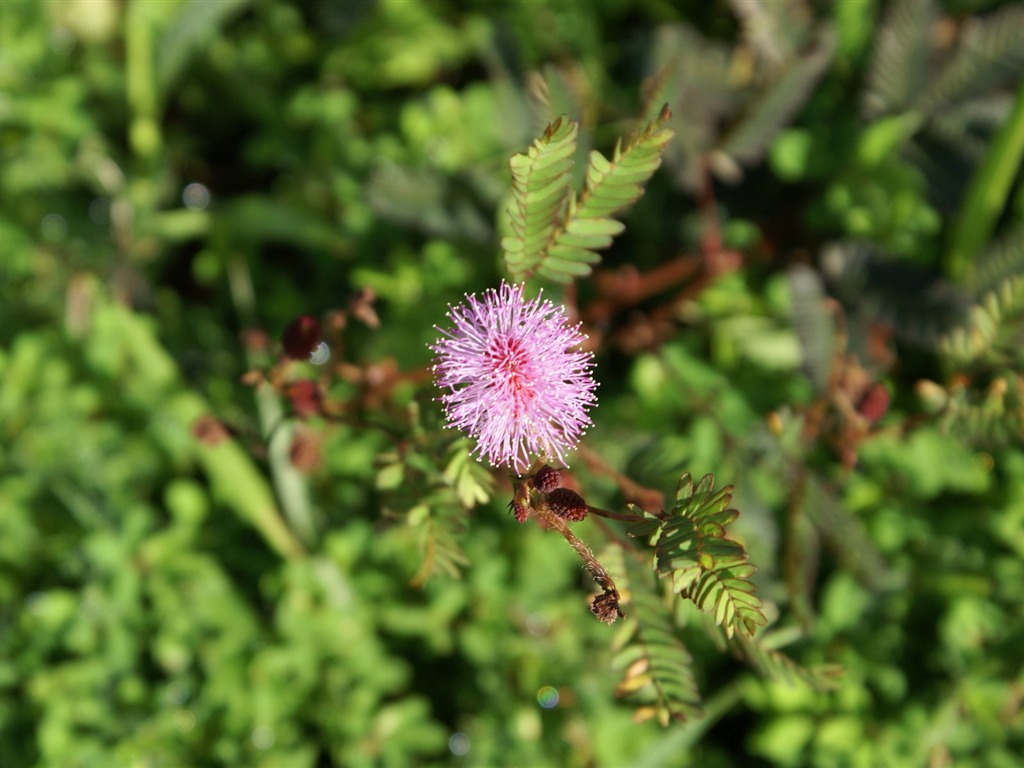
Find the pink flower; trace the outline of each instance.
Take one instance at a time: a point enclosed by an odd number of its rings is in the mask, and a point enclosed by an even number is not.
[[[587,337],[568,321],[564,308],[542,299],[524,300],[522,286],[503,282],[499,289],[487,289],[480,299],[471,294],[463,305],[448,308],[452,330],[438,329],[443,335],[431,348],[436,354],[434,369],[436,383],[446,392],[441,397],[450,426],[463,430],[478,441],[476,454],[496,466],[510,466],[520,475],[528,469],[534,455],[564,463],[564,453],[574,448],[591,422],[586,411],[595,403],[592,354],[578,348]]]

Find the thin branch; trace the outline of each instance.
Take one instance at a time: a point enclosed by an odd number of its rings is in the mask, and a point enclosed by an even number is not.
[[[602,509],[588,505],[588,511],[593,514],[602,517],[630,523],[644,522],[643,516],[623,514]]]
[[[643,486],[617,471],[614,467],[605,462],[596,452],[584,446],[580,446],[578,450],[580,456],[591,471],[597,474],[612,478],[615,481],[627,502],[633,503],[645,510],[660,517],[664,516],[664,494],[654,489]]]

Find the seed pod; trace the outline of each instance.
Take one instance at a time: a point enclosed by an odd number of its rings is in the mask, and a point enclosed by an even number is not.
[[[557,488],[546,495],[546,500],[550,509],[560,518],[573,522],[583,520],[588,515],[588,506],[585,500],[576,492],[566,488]]]
[[[549,466],[545,465],[538,470],[534,476],[533,481],[535,488],[544,493],[548,493],[561,486],[561,480],[560,473],[556,470]]]
[[[590,609],[591,613],[601,621],[610,624],[624,615],[619,606],[620,597],[617,591],[614,589],[595,596],[591,604]]]

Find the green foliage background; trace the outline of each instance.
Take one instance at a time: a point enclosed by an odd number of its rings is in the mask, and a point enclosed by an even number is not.
[[[1024,749],[1024,423],[1020,319],[1024,263],[1024,10],[1015,2],[591,2],[54,0],[0,3],[0,765],[6,767],[319,766],[1016,766]],[[695,610],[679,608],[656,629],[702,692],[670,726],[634,721],[614,658],[636,627],[600,625],[587,611],[588,582],[565,541],[508,516],[509,479],[466,461],[467,443],[445,429],[429,380],[429,350],[447,305],[506,276],[500,244],[509,235],[510,161],[563,112],[580,124],[574,183],[581,185],[590,148],[611,158],[616,139],[650,122],[668,102],[675,134],[660,169],[589,277],[545,289],[578,309],[596,345],[600,404],[572,476],[591,503],[611,510],[639,500],[636,486],[670,495],[682,472],[735,485],[736,531],[758,568],[755,578],[771,622],[757,651],[716,635]],[[279,364],[281,329],[302,313],[323,319],[333,354],[329,365]],[[317,378],[336,414],[302,418],[288,383]],[[829,690],[808,683],[808,668],[842,667]],[[576,528],[596,549],[606,533],[592,518]],[[617,576],[634,583],[651,575],[619,562]]]

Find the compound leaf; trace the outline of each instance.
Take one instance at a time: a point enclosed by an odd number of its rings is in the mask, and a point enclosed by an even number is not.
[[[640,722],[654,717],[665,727],[673,720],[683,720],[701,714],[701,699],[692,668],[693,660],[679,636],[669,611],[660,596],[658,586],[650,582],[650,576],[631,558],[625,557],[621,547],[615,546],[603,553],[602,559],[615,574],[620,588],[626,596],[626,620],[614,643],[614,667],[623,673],[616,690],[617,695],[636,705],[635,719]]]
[[[767,623],[756,589],[750,579],[755,569],[742,545],[728,536],[728,526],[738,517],[738,512],[729,507],[732,497],[731,485],[714,492],[712,474],[705,475],[695,488],[690,474],[686,473],[680,478],[675,509],[663,519],[646,512],[642,513],[647,519],[629,528],[629,535],[646,539],[655,549],[654,567],[659,576],[669,579],[673,590],[713,617],[729,638],[736,634],[752,637],[758,627]]]
[[[575,151],[578,126],[564,115],[554,122],[526,153],[512,157],[514,207],[509,210],[511,235],[502,239],[506,265],[516,280],[537,274],[563,283],[588,275],[600,258],[598,251],[611,245],[613,238],[624,230],[624,225],[612,217],[623,212],[644,193],[643,187],[660,165],[662,155],[674,132],[664,126],[671,115],[666,104],[656,119],[624,142],[618,142],[610,160],[596,150],[590,153],[583,191],[577,199],[570,191],[572,156]]]
[[[534,273],[543,262],[570,198],[571,173],[577,144],[578,125],[564,114],[549,125],[542,136],[534,141],[525,153],[514,155],[510,160],[514,205],[508,211],[510,228],[513,234],[502,239],[505,262],[514,278],[521,279]]]

